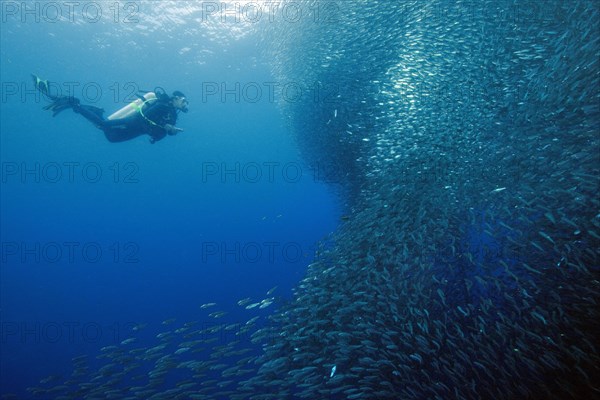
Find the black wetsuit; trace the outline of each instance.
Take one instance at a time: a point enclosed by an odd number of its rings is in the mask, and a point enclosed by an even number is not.
[[[143,115],[138,111],[128,117],[120,119],[110,120],[103,117],[103,110],[97,107],[77,104],[72,107],[75,112],[80,114],[103,131],[107,139],[111,142],[120,142],[132,139],[144,134],[148,134],[151,138],[151,143],[161,140],[169,134],[175,134],[167,131],[164,127],[166,124],[175,125],[177,118],[177,111],[173,105],[167,100],[158,99],[151,104],[146,103],[143,109]]]

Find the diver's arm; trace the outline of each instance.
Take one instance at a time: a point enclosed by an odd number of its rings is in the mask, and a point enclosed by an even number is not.
[[[165,124],[165,126],[161,128],[159,127],[156,129],[151,130],[150,136],[151,136],[150,142],[153,144],[158,141],[166,137],[167,135],[172,136],[176,135],[179,132],[181,132],[184,130],[169,124]]]
[[[148,135],[150,136],[150,143],[153,144],[158,141],[162,140],[166,136],[166,132],[163,126],[162,120],[161,116],[167,111],[166,105],[157,101],[156,103],[150,104],[144,109],[143,116],[143,121],[146,127]]]
[[[183,129],[182,129],[170,124],[165,124],[164,127],[165,130],[168,135],[172,136],[177,134],[178,133],[183,131]]]
[[[144,114],[151,123],[152,127],[152,131],[156,131],[161,128],[167,135],[174,135],[184,130],[175,126],[177,118],[177,113],[171,106],[164,104],[156,103],[151,105],[145,110]]]
[[[165,138],[167,135],[165,130],[157,127],[158,128],[152,129],[151,129],[149,133],[150,137],[150,143],[152,144]]]

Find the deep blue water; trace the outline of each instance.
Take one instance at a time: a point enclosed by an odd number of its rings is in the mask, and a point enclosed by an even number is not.
[[[217,302],[221,310],[229,311],[226,322],[246,322],[235,302],[246,297],[261,299],[269,288],[279,286],[275,295],[287,298],[314,256],[316,242],[335,229],[340,211],[334,190],[319,180],[301,159],[276,103],[264,94],[254,103],[255,96],[203,97],[204,87],[225,84],[228,88],[274,81],[264,60],[256,59],[257,46],[252,36],[220,42],[208,40],[198,46],[212,51],[204,56],[200,49],[179,53],[190,38],[187,26],[162,27],[146,36],[110,19],[94,23],[65,23],[36,22],[33,16],[23,24],[8,15],[5,7],[2,24],[2,83],[1,154],[3,170],[1,201],[2,266],[1,273],[1,312],[2,326],[0,392],[25,394],[24,389],[51,374],[70,372],[72,356],[97,352],[100,347],[117,344],[131,336],[134,324],[149,324],[139,335],[142,346],[145,330],[151,339],[163,328],[159,322],[175,317],[180,322],[198,320],[201,303]],[[32,91],[31,72],[58,84],[76,82],[75,96],[95,100],[95,94],[83,94],[84,85],[103,90],[93,104],[111,113],[125,104],[132,84],[141,89],[158,87],[185,92],[190,102],[190,113],[180,115],[178,125],[186,131],[151,146],[146,135],[126,143],[110,144],[99,130],[69,110],[54,118],[42,108],[46,103]],[[227,26],[221,26],[223,38],[228,36]],[[222,167],[234,171],[221,176]],[[20,175],[27,168],[35,172]]]

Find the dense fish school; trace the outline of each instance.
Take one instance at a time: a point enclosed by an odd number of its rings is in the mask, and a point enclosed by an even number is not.
[[[306,159],[340,190],[349,215],[310,267],[289,302],[279,304],[271,292],[262,299],[241,299],[237,307],[248,309],[248,321],[230,324],[220,305],[209,304],[199,318],[214,318],[216,324],[207,328],[171,321],[157,337],[155,346],[138,348],[133,340],[101,350],[101,366],[93,356],[74,359],[75,372],[66,382],[50,378],[31,390],[44,398],[73,399],[513,399],[600,399],[600,200],[600,87],[599,83],[600,23],[598,1],[320,1],[294,1],[306,10],[318,8],[322,15],[297,22],[268,23],[259,28],[276,80],[321,87],[323,96],[308,96],[297,102],[281,102],[281,108]],[[258,310],[270,306],[271,317]]]

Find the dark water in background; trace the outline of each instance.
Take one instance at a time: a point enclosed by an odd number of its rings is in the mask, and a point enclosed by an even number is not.
[[[144,351],[160,343],[155,334],[197,320],[197,328],[213,326],[200,304],[216,301],[226,323],[244,322],[252,316],[273,313],[272,328],[258,331],[248,373],[227,378],[212,369],[188,393],[178,385],[180,360],[209,360],[218,350],[196,356],[174,354],[183,335],[170,339],[165,366],[145,358],[137,368],[172,374],[150,387],[166,399],[201,392],[219,398],[291,398],[598,398],[599,272],[599,163],[598,7],[596,2],[317,2],[290,2],[250,24],[250,15],[224,23],[209,5],[180,2],[138,3],[139,22],[20,23],[12,17],[2,23],[2,167],[69,162],[98,163],[110,179],[49,182],[3,174],[2,197],[2,351],[2,393],[19,392],[49,374],[64,374],[38,385],[45,390],[68,380],[71,357],[91,354],[91,369],[71,379],[70,386],[93,381],[120,398],[133,383],[127,379],[111,382],[111,373],[99,373],[108,361],[93,359],[101,346],[117,345],[107,353],[117,358],[131,336]],[[156,84],[187,93],[193,110],[179,119],[184,133],[151,146],[142,139],[119,145],[110,144],[86,122],[70,114],[51,119],[30,94],[9,95],[13,82],[26,84],[29,71],[58,82],[97,82],[103,88],[135,82],[141,89]],[[36,262],[9,254],[13,243],[97,242],[107,255],[120,254],[99,262]],[[203,173],[222,162],[239,163],[295,163],[304,173],[297,183],[276,175],[275,182],[203,178]],[[207,256],[207,245],[256,243],[299,244],[304,257],[254,263]],[[234,304],[246,296],[260,301],[275,284],[277,295],[290,299],[290,288],[296,286],[295,300],[257,311]],[[220,82],[241,83],[239,103],[234,95],[208,95]],[[343,223],[310,269],[316,242],[337,227],[343,212]],[[134,164],[135,184],[113,179],[115,161],[123,174]],[[251,344],[221,335],[218,344],[242,350]],[[102,326],[103,336],[92,341],[81,332],[88,326]],[[62,337],[54,344],[46,331],[59,324]],[[249,82],[263,88],[262,97],[254,103]],[[112,91],[97,104],[111,110]],[[42,397],[69,391],[61,387],[54,392],[38,391]],[[135,264],[121,259],[134,248]],[[73,341],[67,336],[68,326],[75,326]],[[160,321],[178,318],[165,328]],[[225,357],[224,364],[242,367]]]

